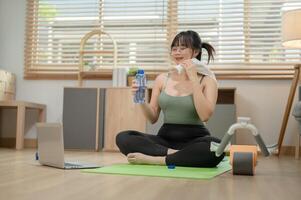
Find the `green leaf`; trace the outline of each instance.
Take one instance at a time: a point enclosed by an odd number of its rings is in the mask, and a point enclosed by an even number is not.
[[[138,68],[136,67],[131,67],[133,68],[129,68],[128,75],[131,76],[135,76],[137,74]]]

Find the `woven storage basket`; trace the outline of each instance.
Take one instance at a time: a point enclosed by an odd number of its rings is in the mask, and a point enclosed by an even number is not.
[[[15,100],[16,84],[16,78],[14,74],[6,71],[4,70],[0,70],[0,100]]]

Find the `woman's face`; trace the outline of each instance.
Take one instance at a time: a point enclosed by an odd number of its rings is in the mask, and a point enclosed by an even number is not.
[[[193,58],[197,56],[198,52],[193,51],[192,49],[184,46],[173,46],[171,50],[171,56],[173,60],[176,64],[177,65],[186,60]]]

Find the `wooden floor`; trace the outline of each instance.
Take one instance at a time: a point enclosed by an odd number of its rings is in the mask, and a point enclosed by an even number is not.
[[[0,200],[33,200],[37,199],[42,200],[58,200],[62,199],[79,200],[85,199],[90,200],[118,200],[125,199],[134,200],[138,199],[145,200],[169,199],[174,200],[193,200],[191,199],[206,200],[212,199],[223,200],[297,200],[301,200],[301,160],[296,160],[292,157],[280,157],[280,159],[274,156],[267,158],[260,158],[256,170],[256,176],[234,176],[229,172],[211,180],[195,180],[149,177],[113,175],[105,175],[81,173],[79,170],[62,170],[39,165],[34,159],[35,149],[27,149],[20,151],[9,149],[0,148]],[[67,151],[64,156],[71,161],[83,161],[106,165],[117,163],[126,163],[125,159],[120,153],[98,152],[89,152]]]

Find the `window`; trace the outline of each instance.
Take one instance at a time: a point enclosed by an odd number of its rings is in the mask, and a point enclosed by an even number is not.
[[[184,0],[178,0],[178,31],[193,29],[200,33],[202,39],[209,42],[215,47],[217,55],[215,61],[216,64],[280,64],[284,64],[300,62],[300,50],[287,50],[281,46],[281,12],[283,8],[294,8],[301,7],[301,3],[283,3],[286,1],[280,0],[267,1],[261,0],[203,0],[205,1],[192,0],[188,1]]]
[[[98,0],[76,0],[72,1],[64,0],[51,0],[47,1],[41,0],[27,0],[27,20],[25,56],[25,76],[33,76],[36,74],[56,74],[74,72],[77,70],[78,66],[79,43],[82,36],[86,33],[95,28],[100,28],[99,8],[99,4]]]
[[[191,0],[64,0],[27,0],[27,16],[25,58],[25,77],[34,77],[43,74],[51,74],[76,75],[78,68],[79,47],[80,39],[88,32],[95,29],[100,29],[110,34],[118,44],[118,67],[142,67],[152,70],[167,69],[171,64],[169,57],[169,45],[172,39],[177,32],[190,29],[199,32],[202,40],[211,43],[216,49],[215,61],[210,65],[217,73],[224,70],[231,69],[248,70],[255,69],[273,71],[277,74],[284,75],[291,75],[291,65],[301,61],[301,51],[296,49],[286,49],[281,46],[281,37],[280,33],[281,21],[281,13],[283,9],[290,9],[301,8],[301,2],[296,0]],[[89,65],[96,65],[99,69],[112,67],[112,58],[104,56],[91,56],[85,58]],[[88,43],[87,48],[92,49],[100,44],[105,49],[113,48],[107,41],[94,38]],[[278,68],[284,70],[276,72]]]
[[[103,29],[107,32],[112,35],[117,42],[118,48],[118,65],[125,67],[134,66],[148,68],[163,67],[168,65],[168,49],[166,41],[167,29],[166,30],[167,10],[167,5],[166,1],[158,0],[104,0],[102,4],[102,9],[103,11],[101,16]]]

